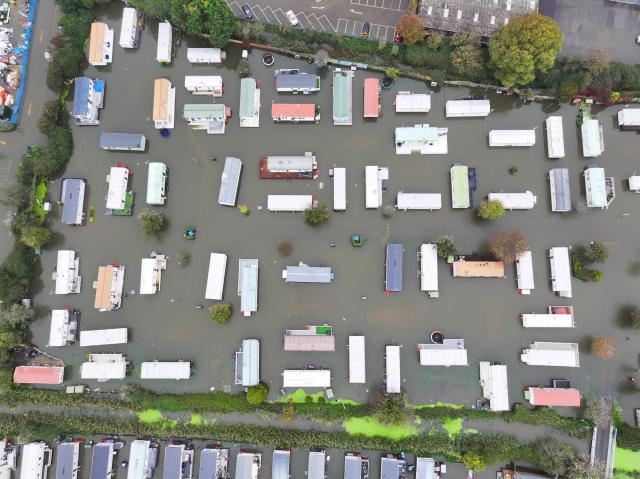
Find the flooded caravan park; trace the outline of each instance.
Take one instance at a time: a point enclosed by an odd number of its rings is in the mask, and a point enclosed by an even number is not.
[[[629,274],[629,265],[640,260],[640,197],[626,190],[626,178],[638,170],[638,134],[618,131],[615,119],[616,107],[597,113],[604,130],[605,153],[593,161],[582,159],[575,106],[522,105],[503,95],[491,95],[493,112],[485,119],[444,120],[444,101],[470,95],[466,89],[445,88],[432,94],[429,114],[394,114],[393,103],[396,91],[425,91],[424,83],[403,79],[382,94],[382,117],[373,123],[363,121],[362,79],[379,74],[358,70],[354,80],[353,127],[334,127],[331,120],[331,69],[322,74],[321,92],[306,97],[275,94],[274,68],[299,68],[312,72],[315,66],[279,55],[273,68],[263,67],[261,51],[250,53],[251,74],[261,82],[261,128],[239,128],[239,78],[234,69],[241,51],[230,47],[225,66],[192,66],[186,59],[186,46],[203,46],[186,37],[170,67],[155,61],[157,25],[148,24],[138,50],[114,49],[114,61],[108,68],[88,68],[85,75],[106,81],[106,95],[99,126],[74,128],[75,150],[64,177],[85,177],[88,185],[86,208],[95,207],[95,221],[83,227],[66,227],[54,219],[55,243],[43,253],[41,283],[34,302],[54,308],[71,307],[81,310],[81,329],[129,328],[129,344],[98,348],[46,347],[50,320],[41,318],[33,325],[33,342],[66,363],[65,384],[91,383],[80,379],[79,369],[88,352],[123,352],[135,367],[125,382],[139,383],[139,367],[142,360],[191,360],[196,370],[188,381],[145,381],[144,386],[158,390],[182,392],[226,388],[234,391],[234,355],[245,337],[261,340],[261,379],[271,386],[271,398],[280,395],[282,369],[299,369],[311,363],[331,370],[334,395],[364,402],[383,379],[385,344],[402,344],[401,369],[404,387],[415,405],[438,401],[470,405],[481,396],[477,360],[495,361],[508,365],[510,402],[522,402],[524,385],[548,385],[552,378],[566,378],[587,397],[616,393],[627,414],[638,404],[626,382],[630,371],[638,368],[639,334],[619,326],[620,309],[639,304],[640,277]],[[516,294],[515,267],[507,266],[505,279],[454,279],[448,266],[440,262],[440,299],[428,299],[419,289],[416,254],[420,245],[444,234],[453,234],[460,253],[482,252],[489,237],[497,231],[523,231],[533,252],[535,288],[529,296]],[[224,299],[238,311],[237,279],[239,258],[260,259],[259,310],[247,319],[237,312],[227,325],[214,325],[209,322],[204,294],[210,252],[228,254]],[[477,168],[476,203],[492,191],[516,192],[530,190],[539,198],[534,210],[508,213],[505,218],[490,224],[477,224],[470,210],[452,210],[449,169],[456,162]],[[586,284],[573,279],[573,299],[557,298],[550,288],[547,250],[553,246],[577,245],[594,239],[608,244],[610,253],[601,284]],[[164,252],[170,258],[159,295],[128,295],[117,312],[101,313],[92,308],[98,266],[116,262],[126,266],[124,291],[139,289],[140,260],[154,251]],[[569,167],[573,207],[584,195],[583,168],[591,162],[616,179],[616,198],[609,209],[560,214],[551,212],[547,174],[552,167]],[[346,167],[348,209],[317,229],[304,225],[301,214],[267,212],[267,194],[313,194],[318,200],[332,202],[332,182],[327,170],[334,165]],[[224,136],[192,130],[181,117],[183,104],[209,102],[184,90],[184,75],[222,75],[225,95],[216,101],[234,110]],[[364,207],[364,165],[388,166],[391,173],[383,205],[393,205],[397,191],[442,193],[443,207],[439,212],[395,212],[390,219]],[[169,166],[168,200],[163,209],[169,225],[157,240],[142,238],[135,216],[144,208],[148,161],[164,162]],[[449,154],[430,156],[396,156],[394,149],[394,127],[419,123],[449,128]],[[258,161],[264,155],[300,155],[311,150],[317,157],[321,172],[317,180],[259,180]],[[420,367],[415,344],[426,341],[434,328],[451,338],[464,338],[469,355],[469,367]],[[520,351],[534,341],[580,342],[580,368],[529,367],[520,361]],[[104,216],[108,168],[120,162],[133,169],[132,186],[136,196],[133,217]],[[326,323],[333,326],[336,337],[336,353],[283,352],[283,330]],[[151,121],[154,78],[168,78],[176,88],[176,122],[169,138],[161,138]],[[82,293],[60,297],[52,294],[57,249],[73,249],[79,252]],[[317,125],[275,125],[270,118],[270,105],[276,99],[283,102],[318,102],[322,121]],[[216,202],[225,156],[241,158],[244,165],[237,202],[250,206],[250,216]],[[518,315],[523,312],[544,312],[549,305],[574,305],[576,329],[523,329]],[[283,266],[300,263],[332,266],[336,279],[329,285],[290,285],[280,277]],[[150,141],[146,154],[112,153],[98,148],[100,131],[144,133]],[[388,241],[404,244],[404,291],[384,295],[384,247]],[[536,128],[536,146],[519,149],[490,149],[486,142],[489,129]],[[348,384],[348,335],[366,335],[367,386]],[[551,113],[563,116],[566,159],[547,160],[543,120]],[[613,338],[618,346],[614,360],[601,362],[588,353],[588,339],[605,334]],[[280,239],[293,243],[293,253],[285,259],[276,252]],[[174,258],[181,249],[191,254],[192,263],[181,269]],[[119,33],[120,8],[113,8],[105,19]],[[352,248],[349,239],[356,232],[368,240],[363,248]],[[187,226],[197,227],[198,239],[185,242],[182,234]],[[59,198],[60,180],[50,185],[51,199]],[[99,387],[117,389],[122,382],[111,381]],[[509,167],[518,166],[518,174],[510,175]]]

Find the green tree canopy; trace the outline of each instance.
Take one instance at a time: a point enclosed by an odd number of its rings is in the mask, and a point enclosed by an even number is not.
[[[50,231],[46,227],[40,226],[27,226],[21,230],[21,241],[31,248],[37,249],[42,247],[50,241],[51,235]]]
[[[167,18],[169,14],[169,2],[166,0],[129,0],[130,4],[150,17],[158,19],[163,20]]]
[[[269,392],[269,389],[267,385],[263,383],[259,383],[258,385],[249,387],[247,393],[247,401],[249,404],[256,405],[263,403],[267,397]]]
[[[219,304],[209,307],[210,321],[220,324],[226,323],[230,319],[232,315],[233,309],[231,305],[227,303]]]
[[[551,18],[535,13],[514,18],[506,25],[497,30],[491,37],[489,41],[489,53],[495,76],[504,86],[525,85],[534,80],[537,72],[546,72],[552,67],[563,43],[563,36],[557,23]]]
[[[330,218],[331,211],[327,203],[321,202],[316,205],[309,208],[304,211],[304,219],[305,223],[313,226],[317,226],[326,221]]]
[[[501,218],[505,215],[505,210],[503,205],[500,201],[496,200],[483,200],[479,205],[477,211],[478,217],[482,219],[487,221],[494,220]]]
[[[157,236],[160,231],[165,227],[165,220],[164,216],[160,211],[149,208],[145,208],[138,216],[139,225],[144,235],[150,237]]]
[[[236,20],[232,10],[224,0],[170,0],[170,17],[173,24],[185,30],[188,34],[206,36],[212,46],[221,48],[225,47],[235,30]]]

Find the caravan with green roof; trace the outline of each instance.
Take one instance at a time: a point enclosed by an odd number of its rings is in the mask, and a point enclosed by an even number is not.
[[[345,71],[338,68],[334,71],[333,78],[333,119],[334,125],[352,125],[352,82],[354,74],[352,71],[348,70]]]

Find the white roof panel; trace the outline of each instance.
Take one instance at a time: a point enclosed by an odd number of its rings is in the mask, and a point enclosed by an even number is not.
[[[533,146],[536,140],[535,130],[531,129],[532,130],[491,130],[489,133],[489,146],[494,147],[526,147]]]
[[[79,259],[76,255],[76,252],[72,250],[58,250],[57,261],[55,287],[55,294],[61,294],[80,293],[81,279],[79,275]]]
[[[166,260],[164,256],[160,255],[153,258],[143,258],[141,261],[141,273],[139,294],[156,294],[160,289],[162,273],[162,270],[166,269]]]
[[[619,126],[634,127],[640,127],[640,108],[624,108],[618,112],[618,120]]]
[[[525,313],[521,315],[523,327],[528,328],[571,328],[575,327],[573,315],[571,314],[555,314],[549,313],[545,314],[533,313]]]
[[[435,244],[422,244],[420,248],[420,285],[421,291],[434,292],[438,292],[438,264],[437,249]]]
[[[334,186],[333,195],[333,207],[334,211],[342,211],[346,210],[347,206],[346,197],[346,168],[333,168],[333,188]]]
[[[465,366],[468,364],[467,359],[467,351],[464,347],[464,340],[460,339],[444,339],[442,344],[433,343],[427,344],[418,344],[418,348],[420,357],[420,364],[424,366]]]
[[[396,113],[426,113],[430,111],[431,105],[431,95],[424,93],[414,93],[406,91],[401,91],[397,93],[395,101],[395,109]]]
[[[488,199],[494,201],[496,200],[501,202],[506,210],[526,210],[531,209],[536,205],[537,197],[530,191],[519,193],[489,193]]]
[[[268,195],[267,204],[268,211],[281,212],[301,212],[313,206],[313,195]]]
[[[390,345],[385,346],[386,359],[385,363],[386,367],[386,393],[390,394],[393,393],[401,393],[401,375],[400,352],[400,346]]]
[[[552,284],[552,290],[562,296],[571,297],[572,286],[571,285],[571,268],[568,247],[552,247],[549,254]]]
[[[167,362],[163,361],[153,361],[151,362],[143,362],[141,366],[141,379],[173,379],[178,380],[190,378],[191,366],[190,362],[186,361]]]
[[[224,59],[224,55],[223,51],[219,48],[187,48],[187,58],[190,63],[221,63]]]
[[[158,30],[157,51],[156,58],[158,62],[166,63],[171,62],[172,42],[172,26],[167,20],[158,24]]]
[[[213,300],[222,300],[223,294],[225,275],[226,271],[227,255],[219,253],[211,253],[206,287],[205,298]]]
[[[88,362],[82,363],[81,370],[81,379],[94,379],[99,382],[103,382],[112,379],[124,379],[126,375],[126,370],[127,362],[125,357],[120,354],[90,354]]]
[[[516,268],[518,288],[520,290],[524,293],[534,289],[534,279],[532,258],[532,254],[530,250],[518,253],[516,263]]]
[[[486,117],[491,112],[490,101],[487,99],[481,99],[477,100],[450,100],[446,102],[446,117]]]
[[[442,205],[441,194],[437,193],[407,193],[400,191],[397,195],[397,208],[400,210],[440,210]]]
[[[125,344],[128,342],[128,332],[127,328],[114,328],[112,329],[90,330],[85,330],[80,332],[80,346],[84,347],[104,345]]]
[[[112,210],[121,210],[125,208],[125,202],[128,185],[129,170],[125,167],[111,167],[110,171],[106,204],[106,208]]]
[[[49,336],[48,347],[65,346],[70,338],[69,327],[69,311],[65,309],[55,309],[51,311],[50,335]]]
[[[348,347],[349,351],[349,383],[354,384],[364,384],[366,381],[365,345],[365,336],[349,336],[349,343]]]
[[[152,205],[163,205],[165,202],[165,192],[167,173],[167,168],[165,164],[160,162],[150,162],[148,165],[148,171],[147,190],[146,203]]]
[[[548,157],[553,159],[558,158],[563,158],[565,155],[563,131],[562,118],[561,116],[549,116],[545,121],[546,124],[547,140]]]
[[[327,388],[331,387],[331,374],[330,370],[321,370],[316,369],[312,370],[283,370],[283,388]]]
[[[541,342],[535,342],[525,349],[521,355],[521,360],[529,365],[540,366],[575,367],[579,367],[579,348],[577,343]]]

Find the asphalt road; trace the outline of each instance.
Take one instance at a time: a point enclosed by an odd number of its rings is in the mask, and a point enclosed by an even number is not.
[[[226,0],[238,18],[243,18],[241,6],[245,4],[249,5],[258,21],[278,25],[285,25],[289,23],[284,12],[291,10],[296,14],[302,28],[354,36],[360,36],[364,22],[369,22],[371,26],[370,37],[375,40],[393,41],[396,22],[406,10],[407,0],[306,0],[302,1],[290,0],[262,0],[258,2],[254,0]]]

